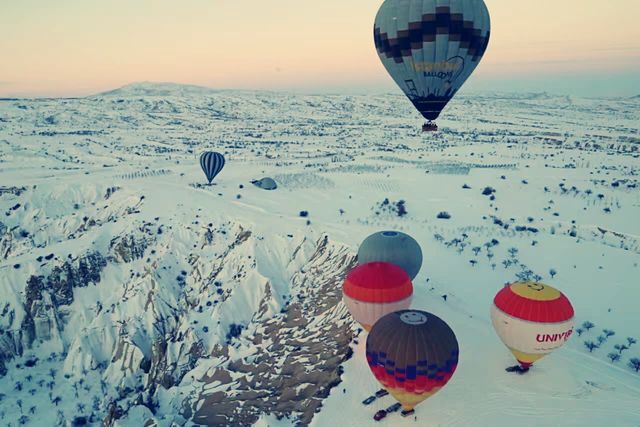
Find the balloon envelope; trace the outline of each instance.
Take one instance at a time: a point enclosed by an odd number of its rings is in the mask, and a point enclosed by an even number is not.
[[[403,269],[390,263],[374,262],[357,266],[348,273],[343,285],[343,299],[353,318],[357,321],[367,330],[381,317],[391,312],[409,308],[413,292],[413,286],[409,277]]]
[[[223,168],[225,164],[225,158],[221,153],[209,151],[201,154],[200,159],[200,164],[203,171],[204,172],[210,185],[213,180],[220,172]]]
[[[404,233],[393,231],[383,231],[368,236],[362,243],[358,251],[358,262],[362,264],[378,261],[392,263],[402,268],[409,276],[413,280],[417,275],[421,267],[423,259],[422,251],[418,243],[410,236]]]
[[[487,48],[490,36],[490,17],[484,0],[385,0],[377,14],[374,27],[374,40],[378,54],[383,64],[394,80],[424,117],[430,121],[436,119],[447,104],[475,69]]]
[[[493,325],[498,335],[523,367],[528,368],[536,361],[562,346],[573,333],[574,321],[574,310],[568,298],[558,290],[550,286],[539,283],[527,282],[519,282],[507,286],[498,292],[491,308],[491,317]]]
[[[431,313],[415,310],[404,310],[385,315],[375,324],[368,335],[366,345],[366,357],[370,368],[376,378],[403,406],[405,410],[411,410],[416,405],[438,392],[451,379],[458,365],[459,347],[454,333],[444,321]]]
[[[267,190],[274,190],[278,188],[276,183],[275,180],[269,177],[265,177],[261,179],[253,182],[252,182],[254,185],[262,189]]]

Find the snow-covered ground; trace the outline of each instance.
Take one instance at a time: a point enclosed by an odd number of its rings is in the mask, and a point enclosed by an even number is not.
[[[423,247],[424,265],[415,282],[414,307],[435,313],[451,325],[461,346],[460,366],[448,386],[416,409],[419,426],[640,426],[640,375],[628,367],[629,359],[640,356],[640,344],[630,345],[614,363],[607,356],[630,337],[640,338],[640,177],[640,99],[578,99],[546,94],[457,97],[438,122],[442,132],[422,135],[418,116],[401,96],[305,96],[280,93],[219,91],[176,85],[137,84],[85,99],[0,100],[0,329],[0,425],[48,426],[81,423],[128,426],[151,425],[265,425],[371,426],[373,413],[392,404],[391,396],[364,407],[360,402],[379,388],[364,359],[365,333],[359,335],[340,301],[341,279],[351,266],[359,243],[370,233],[388,228],[410,233]],[[514,362],[492,329],[488,312],[494,294],[508,281],[536,277],[564,291],[574,304],[578,325],[588,320],[596,325],[539,363],[528,376],[511,376],[503,369]],[[205,186],[197,155],[209,149],[223,152],[228,162],[212,187]],[[274,177],[280,188],[266,192],[249,183],[264,176]],[[604,328],[615,332],[590,354],[583,342],[597,341]],[[395,413],[381,423],[392,425],[417,425]],[[407,214],[397,215],[402,200]]]

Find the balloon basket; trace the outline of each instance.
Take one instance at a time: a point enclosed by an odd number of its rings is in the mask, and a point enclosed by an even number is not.
[[[415,414],[415,410],[413,409],[409,410],[403,410],[402,409],[401,414],[403,417],[407,417],[412,415]]]
[[[422,131],[425,132],[434,132],[438,131],[438,127],[436,123],[431,121],[429,121],[422,126]]]
[[[515,365],[505,369],[506,372],[512,373],[516,373],[522,375],[527,373],[531,369],[528,367],[523,367],[520,365]]]

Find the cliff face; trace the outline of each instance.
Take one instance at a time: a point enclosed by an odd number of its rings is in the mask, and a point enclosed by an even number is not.
[[[31,256],[2,281],[14,289],[11,300],[0,305],[0,376],[7,375],[6,362],[31,358],[34,364],[45,359],[50,372],[60,370],[67,384],[72,384],[77,395],[83,386],[92,394],[99,388],[91,419],[102,418],[104,426],[117,426],[121,420],[141,419],[142,423],[153,422],[155,412],[168,406],[178,408],[175,422],[190,421],[204,425],[255,422],[264,412],[309,423],[331,388],[340,382],[340,364],[351,355],[352,325],[340,299],[340,278],[355,260],[345,247],[331,242],[326,238],[263,236],[236,222],[221,220],[205,224],[168,219],[134,220],[119,224],[113,215],[103,211],[76,221],[63,212],[49,217],[38,230],[20,234],[3,224],[1,231],[12,258],[38,247],[43,255]],[[110,200],[100,209],[127,215],[143,200],[120,191],[93,191],[99,200]],[[184,386],[202,385],[202,393],[179,394]],[[58,402],[52,373],[50,381],[38,380],[50,385],[52,402]],[[27,204],[21,218],[39,215],[31,211],[36,203]],[[15,236],[26,241],[17,246]],[[90,378],[94,386],[81,385]]]
[[[23,313],[21,322],[17,325],[15,314],[15,308],[11,309],[9,304],[5,305],[2,315],[7,321],[0,342],[0,362],[5,362],[13,357],[23,355],[26,350],[32,348],[35,342],[48,342],[56,351],[63,351],[64,345],[61,335],[68,312],[68,308],[74,301],[74,288],[82,288],[90,286],[96,286],[100,281],[100,276],[107,263],[104,257],[99,252],[93,252],[55,265],[47,276],[30,275],[26,281],[24,292],[24,300],[21,307]]]
[[[354,257],[343,247],[332,245],[326,236],[315,243],[315,249],[304,265],[291,276],[292,295],[281,312],[270,318],[263,317],[271,296],[271,286],[266,282],[264,296],[257,314],[247,328],[231,345],[235,357],[231,355],[229,346],[217,345],[211,354],[217,361],[198,381],[204,391],[191,397],[191,402],[185,411],[185,416],[200,425],[227,425],[231,423],[250,425],[256,422],[262,414],[273,414],[280,418],[289,417],[304,425],[309,424],[315,413],[320,410],[323,398],[327,397],[331,388],[340,383],[341,364],[352,356],[350,345],[353,338],[353,330],[349,315],[341,301],[341,276],[354,264]]]

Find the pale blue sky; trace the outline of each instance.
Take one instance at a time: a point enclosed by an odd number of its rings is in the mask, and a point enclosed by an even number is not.
[[[295,0],[77,0],[5,0],[0,3],[0,96],[86,95],[137,81],[167,81],[225,88],[282,89],[304,91],[377,91],[394,89],[393,84],[377,58],[372,39],[372,23],[381,0],[325,0],[314,2]],[[492,19],[492,39],[485,57],[466,87],[467,91],[535,90],[596,96],[640,94],[640,0],[486,0]]]

